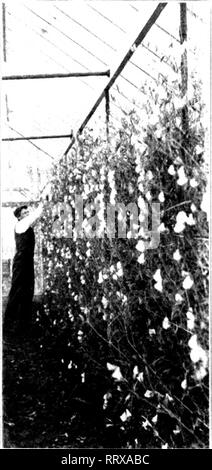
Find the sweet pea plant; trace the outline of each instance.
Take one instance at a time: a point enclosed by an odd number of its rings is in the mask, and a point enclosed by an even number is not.
[[[204,204],[207,169],[204,162],[204,130],[201,123],[203,108],[199,84],[194,86],[191,100],[182,99],[176,93],[177,86],[170,88],[162,78],[155,89],[149,88],[143,114],[139,115],[134,109],[123,115],[119,128],[111,125],[110,136],[107,142],[103,133],[96,138],[89,129],[77,140],[67,156],[54,168],[52,180],[52,199],[43,220],[43,256],[45,279],[44,312],[39,318],[39,324],[52,344],[57,345],[58,366],[64,386],[64,397],[71,407],[80,402],[82,416],[90,413],[91,423],[99,429],[99,445],[152,448],[203,447],[208,446],[208,314],[207,306],[208,288],[208,224]],[[135,224],[129,211],[119,210],[112,236],[106,218],[107,207],[119,204],[137,203],[138,219]],[[160,217],[156,229],[160,241],[155,247],[151,237],[151,226],[153,203],[160,204]],[[81,195],[84,205],[81,237],[76,230],[76,195]],[[98,227],[94,227],[95,236],[89,236],[88,223],[95,214],[95,205],[98,200]],[[186,132],[182,124],[182,110],[186,105],[188,112],[188,126]],[[126,216],[126,236],[118,237],[118,227]],[[67,215],[64,206],[69,208],[72,231],[67,233]],[[75,387],[71,399],[67,394],[70,384]],[[148,213],[148,230],[143,228]],[[57,225],[58,233],[51,228]]]

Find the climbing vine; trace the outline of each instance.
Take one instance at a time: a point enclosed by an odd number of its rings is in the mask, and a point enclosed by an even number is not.
[[[81,413],[90,408],[104,445],[151,448],[204,447],[208,445],[208,232],[206,193],[205,132],[202,123],[203,108],[200,84],[194,83],[192,97],[182,99],[174,87],[170,88],[164,78],[159,80],[158,87],[150,88],[140,116],[135,109],[122,115],[120,127],[111,125],[109,140],[102,134],[96,138],[89,129],[76,141],[69,153],[53,170],[51,202],[43,220],[43,248],[45,281],[44,312],[36,319],[49,340],[59,344],[57,351],[58,365],[65,383],[75,383],[75,399],[82,404]],[[107,209],[120,203],[113,233],[108,226]],[[151,229],[154,203],[161,208],[155,233],[159,241],[155,245]],[[79,232],[76,225],[78,212],[76,194],[83,202],[83,221]],[[187,107],[189,126],[186,133],[182,126],[182,110]],[[128,205],[137,203],[138,219],[134,221]],[[121,238],[119,230],[126,230]],[[98,207],[98,217],[94,218]]]

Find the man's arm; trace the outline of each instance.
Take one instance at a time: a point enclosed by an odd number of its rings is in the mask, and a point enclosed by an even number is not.
[[[15,232],[19,234],[26,232],[26,230],[36,222],[40,217],[42,213],[43,209],[43,204],[41,203],[40,202],[39,206],[28,215],[21,220],[17,222],[15,228]]]

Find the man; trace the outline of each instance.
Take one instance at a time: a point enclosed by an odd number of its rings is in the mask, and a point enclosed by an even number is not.
[[[16,251],[13,262],[11,288],[5,313],[4,330],[5,334],[12,332],[20,334],[25,333],[30,325],[32,310],[32,301],[34,293],[34,257],[35,237],[33,227],[42,214],[43,208],[43,204],[40,203],[36,209],[29,212],[28,207],[23,205],[15,209],[14,214],[17,219],[17,222],[15,226],[15,235]]]

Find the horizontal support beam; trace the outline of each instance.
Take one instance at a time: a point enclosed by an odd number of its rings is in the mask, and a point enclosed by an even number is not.
[[[105,87],[83,122],[78,131],[77,134],[81,134],[81,133],[92,116],[100,104],[103,99],[109,91],[120,74],[136,50],[143,40],[162,12],[165,7],[166,7],[167,3],[159,3],[147,22],[133,43],[116,70]],[[71,142],[64,153],[64,157],[67,154],[71,147],[72,143]]]
[[[19,137],[13,137],[3,138],[2,141],[23,141],[34,140],[51,139],[55,139],[68,138],[70,139],[74,136],[71,134],[65,134],[61,135],[53,135],[41,136],[37,136]]]
[[[36,79],[45,79],[62,78],[81,77],[106,76],[110,77],[110,70],[107,70],[103,72],[82,72],[64,73],[46,74],[20,75],[16,75],[4,76],[3,75],[2,80],[15,80]]]

